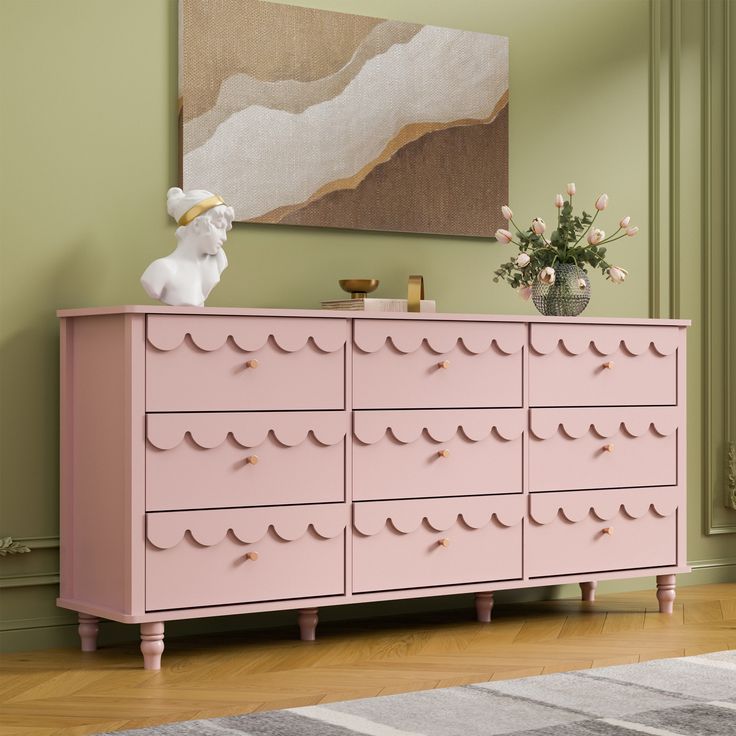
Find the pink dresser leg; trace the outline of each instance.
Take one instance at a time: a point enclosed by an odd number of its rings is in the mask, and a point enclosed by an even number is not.
[[[656,577],[657,583],[657,598],[659,602],[659,609],[660,613],[666,613],[671,614],[673,611],[673,606],[675,598],[676,575],[660,575]]]
[[[300,639],[304,641],[314,641],[316,637],[316,629],[318,622],[318,608],[307,608],[305,609],[300,609],[298,616],[298,623],[300,631]]]
[[[591,602],[595,601],[595,593],[597,586],[597,581],[581,582],[580,585],[582,596],[582,600],[587,602]]]
[[[479,592],[475,594],[476,615],[479,622],[490,623],[491,619],[493,604],[493,592]]]
[[[99,629],[99,624],[100,618],[82,613],[78,613],[78,619],[79,623],[78,630],[81,642],[81,651],[88,652],[96,651],[97,647],[97,637]]]
[[[143,655],[144,661],[144,669],[149,670],[160,670],[161,666],[161,657],[164,650],[164,626],[163,622],[153,622],[140,624],[140,634],[141,640],[140,649]]]

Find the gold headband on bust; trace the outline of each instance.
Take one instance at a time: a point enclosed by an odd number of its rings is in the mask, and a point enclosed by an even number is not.
[[[177,221],[178,225],[183,226],[187,225],[200,215],[216,206],[225,204],[224,200],[219,195],[214,195],[204,199],[186,211]]]

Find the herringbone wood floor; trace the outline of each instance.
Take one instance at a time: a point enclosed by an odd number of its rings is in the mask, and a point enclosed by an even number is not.
[[[592,604],[572,600],[495,606],[493,624],[479,624],[462,611],[391,620],[353,621],[321,625],[316,643],[295,641],[295,629],[167,641],[162,672],[144,672],[135,645],[121,646],[87,654],[67,649],[4,656],[0,682],[0,734],[30,736],[79,735],[169,722],[464,684],[736,648],[736,583],[680,588],[673,616],[659,615],[653,591],[602,596]]]

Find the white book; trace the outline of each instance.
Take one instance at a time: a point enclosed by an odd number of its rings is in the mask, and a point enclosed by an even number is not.
[[[359,298],[357,299],[349,299],[331,300],[321,301],[322,309],[339,310],[380,312],[408,312],[408,299]],[[420,305],[420,312],[428,312],[432,313],[436,312],[436,304],[435,300],[421,300]]]

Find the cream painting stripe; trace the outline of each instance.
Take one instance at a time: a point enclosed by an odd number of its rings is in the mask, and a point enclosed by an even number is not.
[[[313,106],[298,115],[256,106],[236,113],[219,125],[209,142],[184,156],[184,183],[207,182],[211,191],[218,191],[235,208],[238,221],[252,219],[277,208],[307,200],[317,189],[336,179],[350,177],[367,162],[377,158],[387,143],[402,127],[415,122],[445,122],[461,118],[486,118],[506,91],[507,75],[506,39],[489,35],[426,27],[409,42],[367,62],[339,97]],[[478,67],[479,57],[488,60]]]
[[[406,44],[421,30],[422,26],[386,21],[375,28],[354,52],[352,58],[340,69],[333,73],[312,81],[288,80],[262,80],[244,73],[236,73],[222,80],[215,105],[206,112],[184,123],[184,149],[186,153],[205,144],[220,123],[232,115],[253,105],[299,114],[311,106],[339,96],[368,60],[383,55],[393,46]]]
[[[628,721],[610,718],[595,719],[600,722],[639,733],[649,734],[651,736],[687,736],[681,732],[676,732],[665,729],[658,728]]]
[[[374,722],[360,716],[353,715],[320,706],[310,706],[306,707],[290,709],[288,711],[313,720],[348,729],[366,736],[425,736],[425,734],[400,730],[384,724]]]

